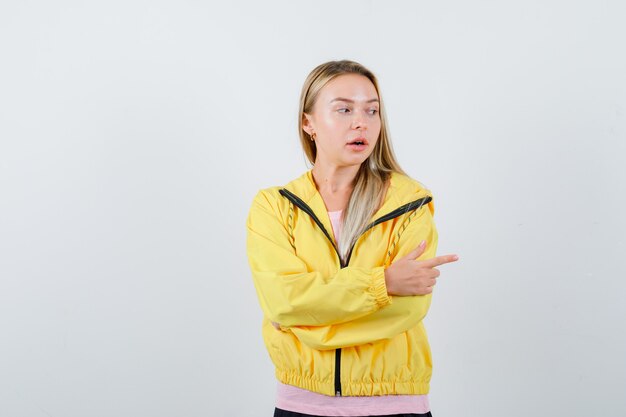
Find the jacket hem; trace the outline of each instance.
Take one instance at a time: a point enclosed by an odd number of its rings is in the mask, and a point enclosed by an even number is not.
[[[360,381],[350,382],[346,382],[342,381],[342,396],[369,396],[392,395],[424,395],[429,393],[429,382],[421,381],[380,381],[364,382]],[[282,383],[326,395],[331,396],[335,396],[334,380],[319,381],[313,378],[287,372],[276,370],[276,378]]]
[[[334,388],[334,380],[330,379],[326,381],[322,381],[309,377],[307,377],[294,373],[287,372],[276,369],[275,374],[277,379],[282,383],[326,395],[330,396],[334,396],[335,393]]]

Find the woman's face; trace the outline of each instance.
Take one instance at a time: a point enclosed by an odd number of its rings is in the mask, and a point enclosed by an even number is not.
[[[381,127],[381,122],[379,112],[379,99],[375,87],[367,77],[356,74],[344,74],[330,81],[322,88],[310,114],[304,114],[303,127],[306,132],[316,134],[315,140],[317,149],[315,165],[321,161],[339,166],[361,165],[372,152],[377,142]]]

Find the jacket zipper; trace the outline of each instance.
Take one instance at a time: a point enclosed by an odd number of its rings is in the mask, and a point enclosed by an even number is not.
[[[342,260],[338,250],[333,241],[329,233],[310,207],[300,198],[286,189],[282,189],[278,192],[309,215],[322,231],[328,239],[333,247],[338,257],[342,269],[349,265],[353,249],[360,238],[367,231],[373,227],[381,223],[392,219],[410,211],[420,208],[432,200],[430,195],[403,205],[385,215],[380,217],[373,222],[369,224],[357,238],[348,253],[347,259],[345,263]],[[340,377],[341,357],[341,348],[335,349],[335,376],[334,380],[335,388],[335,396],[342,396],[342,390]]]
[[[342,390],[340,377],[341,359],[341,354],[342,348],[337,348],[335,351],[335,378],[334,382],[335,386],[335,396],[337,396],[341,397],[342,395]]]

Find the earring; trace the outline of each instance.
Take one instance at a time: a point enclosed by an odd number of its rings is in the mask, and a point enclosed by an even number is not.
[[[313,141],[314,141],[316,137],[316,133],[315,132],[311,135],[310,136],[310,140]]]

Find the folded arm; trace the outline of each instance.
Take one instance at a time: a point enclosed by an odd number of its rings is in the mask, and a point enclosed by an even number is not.
[[[294,326],[287,329],[280,327],[285,331],[291,331],[305,344],[312,348],[319,350],[333,349],[363,344],[391,338],[416,326],[426,315],[431,303],[432,294],[408,296],[393,296],[390,304],[366,316],[346,322],[322,326]],[[416,248],[423,239],[427,242],[424,252],[416,259],[421,261],[435,257],[438,243],[438,234],[434,223],[432,206],[423,206],[406,228],[397,244],[398,250],[391,263],[403,257]]]
[[[278,323],[285,328],[293,326],[324,326],[348,322],[372,314],[390,303],[391,299],[386,290],[384,270],[383,266],[373,268],[345,267],[328,276],[316,271],[309,271],[306,264],[296,254],[290,243],[287,230],[266,194],[261,190],[254,199],[247,220],[247,255],[257,293],[263,312],[270,321]]]

